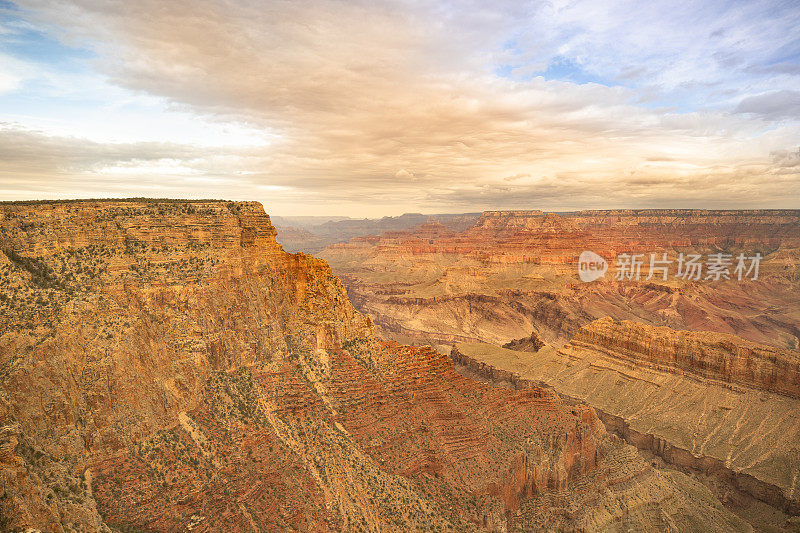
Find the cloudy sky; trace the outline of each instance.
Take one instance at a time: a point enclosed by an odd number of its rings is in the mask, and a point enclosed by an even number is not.
[[[162,197],[255,199],[272,214],[378,216],[410,212],[459,212],[495,208],[538,208],[551,210],[630,207],[800,207],[800,5],[795,1],[534,1],[336,1],[154,0],[0,1],[0,199],[154,196]]]

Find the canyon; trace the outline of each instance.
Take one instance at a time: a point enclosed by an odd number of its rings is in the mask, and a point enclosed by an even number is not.
[[[432,346],[451,356],[459,372],[492,385],[521,391],[529,387],[551,389],[569,404],[590,405],[607,429],[640,450],[642,456],[664,471],[684,473],[708,486],[725,505],[760,531],[799,530],[800,428],[798,424],[798,366],[800,355],[800,214],[798,210],[614,210],[553,213],[538,211],[485,211],[471,228],[458,232],[431,220],[415,228],[359,238],[320,251],[343,281],[354,306],[372,319],[380,336],[411,344]],[[648,256],[675,258],[695,254],[705,258],[720,253],[761,257],[757,279],[730,275],[728,279],[688,279],[676,275],[676,264],[667,275],[649,269]],[[585,283],[578,276],[579,255],[589,249],[607,260],[610,270],[597,281]],[[644,256],[639,280],[615,275],[624,254]]]
[[[729,333],[762,344],[797,350],[800,340],[800,210],[705,211],[701,210],[610,210],[555,214],[538,211],[485,211],[472,227],[457,232],[433,220],[410,230],[390,232],[331,245],[319,253],[343,281],[354,306],[372,319],[380,335],[400,342],[431,345],[447,354],[453,342],[484,342],[500,345],[536,332],[547,342],[563,345],[583,326],[605,316],[680,329]],[[705,258],[714,253],[762,255],[758,279],[696,280],[675,277],[678,255],[698,254]],[[587,249],[599,254],[613,266],[605,277],[589,284],[578,280],[578,256]],[[623,254],[643,254],[645,263],[640,280],[616,279],[613,264]],[[648,255],[672,259],[672,275],[664,280],[659,271],[649,278]]]
[[[390,231],[405,231],[425,223],[432,219],[454,231],[464,231],[473,225],[479,217],[478,213],[424,215],[420,213],[406,213],[395,217],[387,216],[379,219],[340,217],[299,216],[281,217],[273,217],[273,222],[280,237],[279,241],[286,251],[316,254],[329,245],[346,242],[353,238],[377,235]]]
[[[88,532],[167,531],[456,531],[607,530],[752,531],[750,523],[728,510],[707,486],[685,473],[659,468],[606,428],[593,407],[566,399],[548,386],[531,386],[521,390],[489,385],[460,374],[449,356],[428,347],[399,344],[376,335],[372,319],[353,308],[344,285],[322,259],[284,252],[268,215],[257,202],[129,200],[0,203],[0,529],[5,531]],[[770,373],[738,373],[736,379],[747,384]],[[791,384],[770,394],[794,393]],[[454,231],[436,226],[429,235]]]
[[[727,505],[765,530],[796,529],[800,522],[790,517],[800,514],[800,397],[798,393],[800,353],[757,344],[727,334],[679,331],[604,317],[581,328],[572,340],[559,348],[546,344],[533,353],[478,343],[455,344],[451,357],[464,374],[518,390],[545,387],[567,400],[593,406],[607,429],[621,436],[629,443],[679,469],[700,476]],[[764,516],[774,515],[776,509],[780,513],[771,525],[763,523]]]

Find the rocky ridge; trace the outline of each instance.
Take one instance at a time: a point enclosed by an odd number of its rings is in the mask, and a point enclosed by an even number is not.
[[[590,407],[565,404],[556,394],[540,388],[517,392],[489,387],[458,375],[449,359],[431,350],[374,341],[370,322],[352,308],[342,285],[321,259],[282,251],[269,218],[259,204],[246,202],[118,200],[0,204],[0,528],[11,531],[265,531],[284,529],[324,531],[410,531],[567,529],[645,527],[664,521],[654,501],[687,528],[748,531],[748,525],[724,510],[711,493],[684,476],[666,476],[654,470],[605,430]]]
[[[707,211],[699,210],[611,210],[557,214],[534,211],[495,211],[483,213],[474,226],[462,232],[445,231],[430,222],[413,230],[360,238],[326,248],[321,254],[343,280],[356,307],[372,319],[383,336],[404,342],[431,344],[446,352],[451,341],[477,341],[502,344],[537,331],[547,342],[565,343],[585,324],[605,316],[682,329],[727,333],[780,348],[800,347],[800,219],[800,210]],[[676,278],[678,254],[698,253],[704,256],[716,252],[762,254],[758,280],[693,281]],[[667,254],[673,261],[671,275],[666,281],[659,274],[649,279],[648,264],[643,265],[640,281],[614,280],[614,259],[622,253],[650,254]],[[577,277],[578,256],[587,249],[596,252],[608,260],[612,268],[603,280],[583,284]]]
[[[605,425],[630,443],[676,466],[714,477],[722,486],[717,495],[734,506],[749,507],[745,495],[789,514],[800,514],[799,490],[800,468],[800,403],[796,389],[800,353],[755,344],[729,335],[706,332],[686,332],[605,318],[591,323],[579,330],[574,339],[559,349],[547,345],[534,354],[481,344],[458,344],[452,351],[453,360],[469,374],[518,389],[547,386],[566,399],[584,402],[594,407]]]

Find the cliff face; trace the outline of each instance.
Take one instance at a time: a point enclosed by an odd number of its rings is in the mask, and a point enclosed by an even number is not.
[[[565,216],[580,226],[601,225],[612,223],[624,226],[671,226],[675,227],[686,226],[725,226],[742,228],[764,226],[796,231],[796,226],[800,220],[800,210],[781,209],[765,210],[712,210],[690,209],[629,209],[627,210],[585,210],[570,214]]]
[[[171,410],[194,406],[203,381],[211,373],[280,358],[296,347],[327,348],[370,333],[369,322],[352,309],[339,282],[323,262],[307,256],[286,254],[275,242],[275,232],[259,204],[106,202],[51,204],[40,206],[2,206],[3,312],[0,348],[5,357],[5,370],[21,382],[6,382],[7,401],[30,413],[38,430],[70,435],[59,452],[71,454],[71,447],[123,447],[127,440],[161,425]],[[29,392],[28,387],[42,388],[38,403],[21,401]],[[135,394],[135,405],[117,400]],[[126,426],[124,436],[111,429]],[[76,433],[75,420],[82,420]],[[28,371],[12,373],[17,367]]]
[[[122,202],[0,204],[0,306],[0,362],[2,385],[0,418],[7,426],[8,442],[17,441],[23,452],[42,457],[49,470],[64,470],[82,480],[77,487],[89,484],[82,472],[91,464],[128,451],[160,429],[176,424],[177,413],[199,405],[211,374],[282,359],[293,350],[327,348],[370,334],[369,322],[351,308],[342,287],[322,260],[284,253],[275,241],[275,232],[260,204],[215,202]],[[41,509],[34,514],[53,531],[60,515],[62,524],[81,518],[80,506],[49,485],[36,496],[34,504],[11,498],[4,501],[25,517],[24,506]],[[75,507],[75,517],[61,507]],[[80,497],[91,503],[90,492]]]
[[[681,246],[704,247],[708,246],[774,248],[786,243],[796,248],[800,242],[800,210],[687,210],[655,209],[646,210],[581,211],[566,217],[579,228],[594,232],[597,237],[614,241],[618,236],[628,234],[634,241],[639,240],[663,246]]]
[[[673,464],[712,477],[719,497],[738,510],[752,506],[751,500],[764,502],[787,514],[800,514],[800,458],[798,447],[800,440],[800,397],[797,393],[800,352],[780,350],[725,334],[680,331],[605,318],[582,327],[571,341],[562,347],[544,346],[534,354],[483,344],[457,344],[450,356],[463,370],[497,384],[507,384],[517,389],[547,385],[563,397],[585,402],[596,409],[604,425],[630,443]]]
[[[628,361],[638,367],[661,369],[671,372],[690,373],[706,379],[741,385],[782,394],[800,399],[800,352],[791,352],[753,343],[731,335],[702,332],[675,331],[665,327],[655,327],[630,321],[615,321],[609,317],[592,322],[578,331],[570,345],[603,351],[620,360]]]
[[[456,254],[490,262],[555,264],[574,263],[582,250],[591,249],[611,260],[622,251],[644,253],[662,251],[675,246],[709,248],[717,245],[774,247],[782,245],[800,246],[800,210],[607,210],[557,214],[538,211],[485,211],[471,227],[462,230],[440,224],[421,224],[412,228],[382,232],[355,239],[353,244],[370,243],[378,246],[378,250],[388,255],[417,254]],[[432,232],[436,226],[449,231]],[[335,249],[346,249],[347,245],[338,245]]]
[[[556,214],[533,211],[492,211],[483,213],[474,226],[462,232],[440,231],[432,223],[410,230],[357,239],[327,248],[321,254],[346,284],[349,295],[359,309],[373,319],[382,335],[403,342],[431,343],[447,351],[450,341],[480,341],[501,344],[537,331],[549,342],[566,342],[582,326],[598,318],[630,319],[677,329],[703,330],[734,334],[753,341],[783,348],[800,346],[800,210],[705,211],[701,210],[610,210]],[[758,280],[689,281],[676,278],[678,253],[720,253],[762,255]],[[589,284],[578,280],[578,256],[587,249],[607,259],[611,268],[604,279]],[[639,282],[615,281],[615,258],[622,253],[645,254]],[[666,254],[673,262],[667,281],[658,273],[647,281],[649,254]]]
[[[324,261],[283,252],[262,206],[252,203],[157,201],[90,201],[0,205],[0,523],[2,530],[31,527],[46,531],[270,531],[289,528],[318,531],[351,530],[446,530],[519,528],[520,524],[557,523],[566,528],[615,523],[629,509],[594,505],[594,495],[616,479],[629,479],[626,447],[606,434],[591,408],[565,405],[557,396],[540,389],[517,392],[487,387],[457,375],[448,359],[433,351],[373,341],[370,321],[356,312]],[[663,479],[638,462],[641,471],[612,500],[618,503],[646,486],[646,501],[670,500],[670,507],[713,528],[736,529],[742,526],[705,496],[693,503],[676,497],[688,488],[673,480]],[[553,489],[567,489],[570,501],[539,505]],[[646,523],[651,515],[635,515]]]

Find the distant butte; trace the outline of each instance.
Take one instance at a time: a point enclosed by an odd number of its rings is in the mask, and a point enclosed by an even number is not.
[[[501,344],[538,332],[546,342],[565,343],[585,324],[605,316],[682,329],[714,331],[737,335],[755,342],[789,348],[800,346],[800,210],[607,210],[557,214],[538,211],[492,211],[483,213],[473,226],[462,231],[432,232],[429,226],[352,239],[349,243],[332,245],[320,253],[343,280],[356,307],[372,319],[381,335],[403,342],[428,343],[446,352],[452,342],[480,341]],[[584,249],[599,253],[612,264],[619,253],[666,254],[674,260],[681,253],[762,253],[760,280],[749,282],[689,282],[674,278],[616,282],[611,273],[603,280],[586,285],[577,278],[577,258]]]

